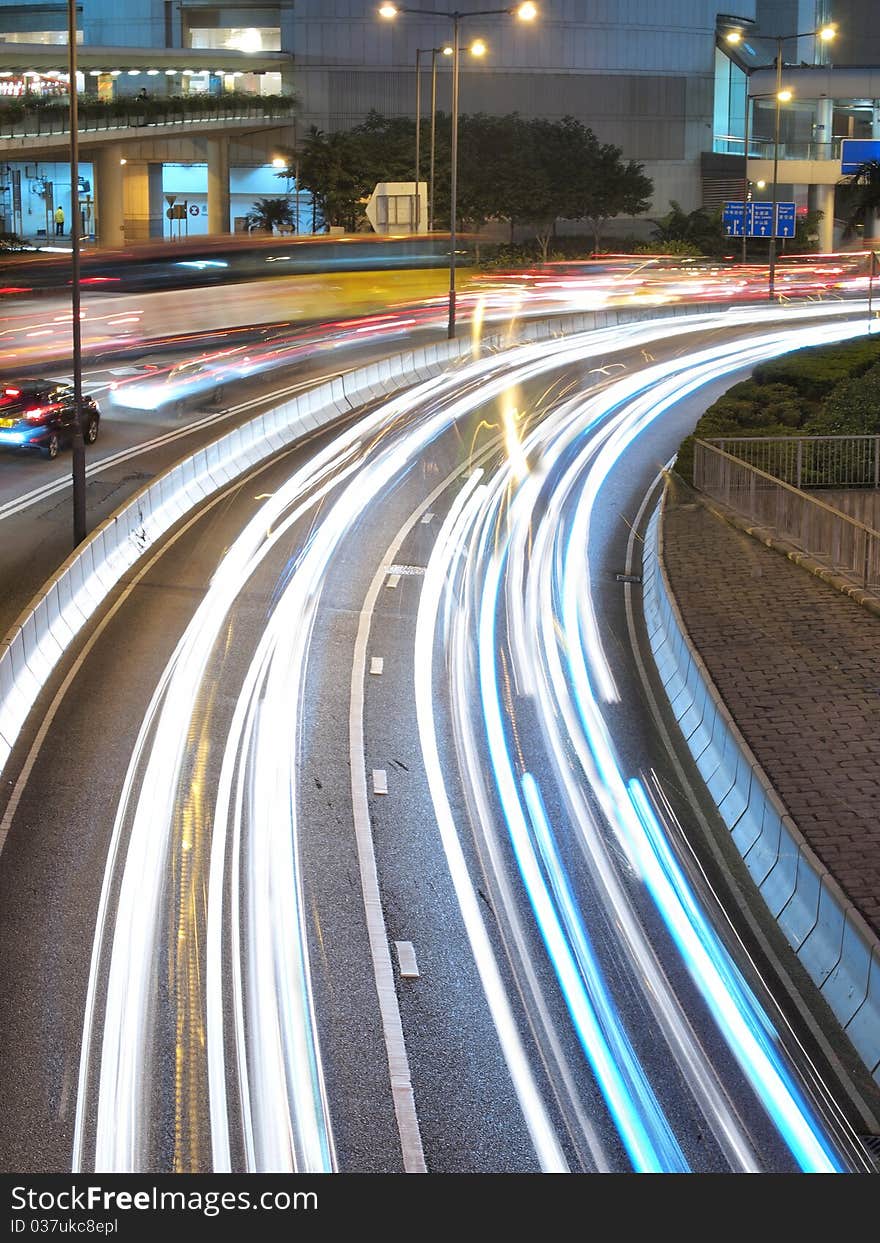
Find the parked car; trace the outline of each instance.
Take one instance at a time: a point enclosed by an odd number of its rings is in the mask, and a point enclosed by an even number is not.
[[[70,442],[73,434],[75,415],[74,388],[71,384],[45,379],[30,379],[14,382],[0,381],[0,447],[28,451],[38,451],[51,460],[55,458],[62,446]],[[99,433],[100,411],[93,397],[82,395],[80,422],[85,444],[94,444]]]

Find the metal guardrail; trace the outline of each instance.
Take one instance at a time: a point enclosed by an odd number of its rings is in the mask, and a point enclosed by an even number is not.
[[[737,511],[755,524],[771,530],[841,576],[874,595],[880,595],[880,532],[777,477],[735,456],[715,443],[697,439],[695,443],[694,464],[694,483],[698,490]]]
[[[270,103],[265,96],[251,104],[239,99],[225,105],[221,96],[208,102],[190,103],[173,99],[167,101],[152,101],[147,105],[138,101],[107,105],[104,111],[80,109],[78,130],[79,134],[169,125],[184,125],[207,121],[264,120],[285,119],[290,116],[293,106],[289,101]],[[17,114],[5,114],[0,107],[0,139],[34,138],[69,133],[69,115],[65,108],[37,108]]]
[[[730,437],[713,437],[707,442],[756,468],[798,488],[867,488],[880,489],[880,435],[837,435],[831,436]]]

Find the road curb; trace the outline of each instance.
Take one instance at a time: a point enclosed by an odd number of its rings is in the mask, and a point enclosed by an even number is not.
[[[663,515],[669,482],[647,525],[643,557],[643,609],[652,653],[675,719],[707,788],[768,909],[875,1080],[880,1085],[880,941],[805,840],[737,726],[689,636],[668,580],[663,560]]]

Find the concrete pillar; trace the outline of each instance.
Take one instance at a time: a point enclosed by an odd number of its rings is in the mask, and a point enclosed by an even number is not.
[[[230,218],[229,171],[229,141],[227,137],[207,138],[208,211],[208,234],[229,233],[231,228]]]
[[[165,231],[165,211],[167,206],[163,193],[163,164],[150,162],[147,167],[148,193],[149,234],[151,238],[163,238]]]
[[[823,213],[819,223],[819,248],[822,253],[828,253],[834,251],[834,224],[835,190],[834,184],[824,184],[815,186],[815,197],[816,209]]]
[[[831,159],[833,155],[832,141],[833,137],[833,99],[827,98],[822,98],[817,101],[816,126],[816,140],[817,145],[816,159]]]
[[[125,244],[124,217],[124,170],[121,144],[112,143],[100,146],[95,152],[94,161],[96,185],[95,190],[97,234],[98,244],[103,247],[119,247]]]

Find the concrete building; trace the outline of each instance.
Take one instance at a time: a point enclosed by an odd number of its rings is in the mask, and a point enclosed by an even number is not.
[[[541,0],[537,22],[520,24],[507,14],[491,14],[498,0],[472,0],[467,9],[488,11],[462,22],[463,40],[483,37],[489,52],[478,63],[462,58],[460,111],[558,118],[572,114],[645,168],[655,186],[650,216],[663,215],[674,198],[687,210],[742,196],[747,182],[767,181],[767,142],[773,138],[773,106],[766,100],[778,35],[784,35],[783,63],[802,75],[798,93],[781,118],[780,161],[798,161],[801,145],[822,140],[821,170],[793,163],[779,172],[780,193],[825,210],[825,241],[834,225],[828,188],[839,176],[839,138],[874,132],[877,88],[872,72],[844,80],[842,70],[880,64],[877,0],[833,0],[799,0],[729,0],[734,13],[719,12],[719,0]],[[450,18],[401,13],[393,22],[380,19],[377,0],[243,0],[235,4],[178,0],[78,0],[82,68],[96,92],[115,97],[148,88],[160,95],[179,90],[192,95],[242,91],[262,97],[295,92],[300,106],[284,125],[191,126],[174,141],[165,133],[119,135],[113,168],[124,167],[121,194],[130,207],[114,214],[112,236],[159,235],[165,175],[154,166],[199,164],[206,168],[206,229],[233,229],[241,207],[229,200],[228,168],[237,184],[293,148],[312,124],[325,131],[348,128],[374,109],[388,116],[414,116],[417,53],[449,40]],[[0,89],[27,70],[45,72],[66,42],[66,0],[0,0]],[[438,108],[449,111],[451,74],[445,57],[438,71]],[[828,48],[808,33],[832,17],[839,25],[839,38]],[[751,96],[748,175],[745,157],[746,94]],[[732,23],[747,36],[734,48],[725,40]],[[11,168],[15,151],[0,137],[0,155]],[[99,222],[102,175],[92,168]],[[424,71],[422,113],[426,118],[430,95]],[[104,157],[104,181],[120,179]],[[826,94],[809,94],[822,80]],[[202,227],[200,210],[192,227]]]

